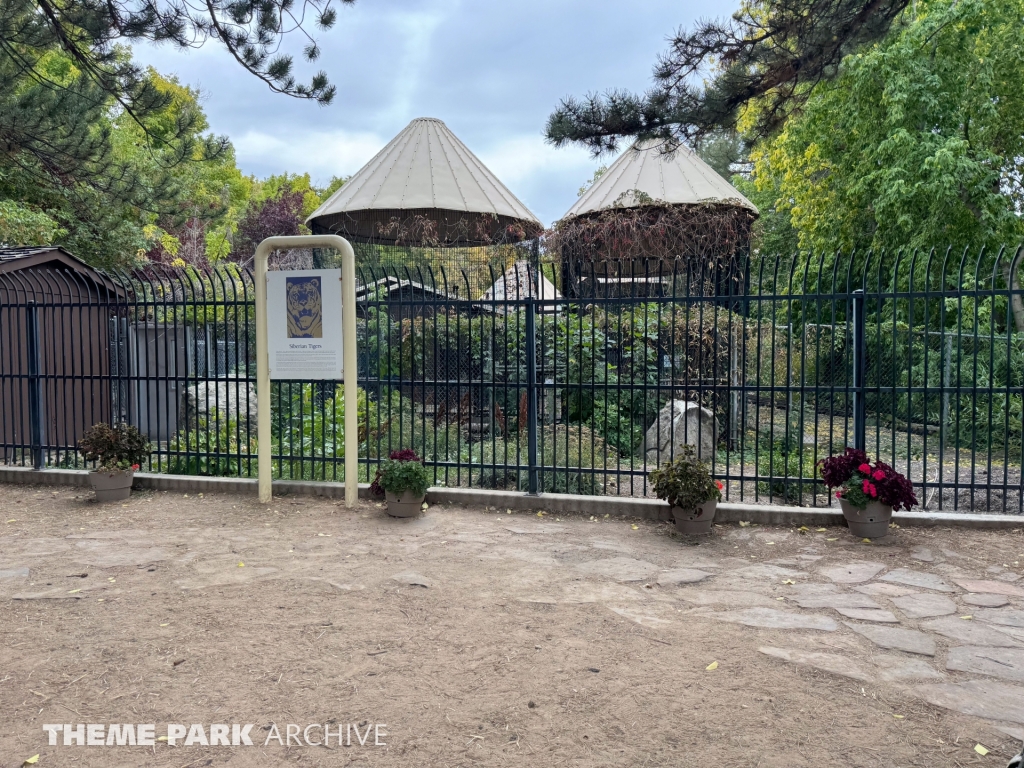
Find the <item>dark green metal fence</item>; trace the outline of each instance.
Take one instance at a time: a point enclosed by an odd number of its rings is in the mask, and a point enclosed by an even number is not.
[[[574,264],[571,270],[526,258],[503,273],[491,266],[470,276],[423,268],[365,267],[358,273],[360,478],[369,480],[378,462],[394,450],[412,448],[428,463],[437,485],[648,497],[647,473],[690,442],[712,466],[729,499],[822,506],[832,502],[815,474],[816,461],[854,444],[910,475],[925,508],[1021,513],[1022,437],[1024,433],[1024,297],[1018,279],[1021,251],[841,255],[707,263]],[[0,276],[0,460],[12,465],[81,466],[74,444],[89,422],[122,419],[138,425],[154,442],[150,471],[251,477],[255,472],[255,357],[252,274],[232,266],[208,270],[158,268],[105,275],[105,283],[58,271]],[[275,477],[340,481],[344,456],[344,398],[338,382],[274,382],[272,397]]]

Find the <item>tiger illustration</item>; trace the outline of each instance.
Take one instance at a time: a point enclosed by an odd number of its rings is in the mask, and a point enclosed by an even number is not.
[[[287,277],[286,282],[287,314],[288,338],[323,338],[322,319],[322,301],[320,277]]]

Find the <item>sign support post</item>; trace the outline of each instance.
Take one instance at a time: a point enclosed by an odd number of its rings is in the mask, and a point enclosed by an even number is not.
[[[342,259],[342,314],[343,364],[345,407],[345,505],[350,508],[356,505],[358,497],[358,441],[355,264],[354,252],[349,242],[338,235],[310,235],[306,236],[278,236],[265,239],[258,245],[254,259],[257,378],[257,454],[259,501],[268,504],[272,498],[272,441],[270,392],[271,388],[268,334],[268,315],[267,266],[270,253],[275,250],[315,247],[332,248],[340,252]]]

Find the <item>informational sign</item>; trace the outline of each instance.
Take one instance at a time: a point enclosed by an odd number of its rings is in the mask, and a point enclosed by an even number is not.
[[[271,271],[267,273],[267,304],[269,365],[271,379],[332,380],[343,380],[342,285],[341,270],[303,270],[299,271]]]

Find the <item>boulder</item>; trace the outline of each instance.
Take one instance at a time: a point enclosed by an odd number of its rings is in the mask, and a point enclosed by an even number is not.
[[[669,461],[677,456],[682,446],[691,445],[695,447],[698,458],[703,461],[710,461],[714,455],[719,431],[718,421],[713,412],[695,402],[682,400],[671,400],[660,412],[658,417],[646,432],[644,447],[647,464],[652,466]]]
[[[216,410],[222,423],[226,420],[239,421],[243,430],[247,427],[251,435],[255,435],[257,428],[257,412],[256,389],[252,383],[239,379],[223,379],[203,382],[187,386],[183,393],[179,410],[179,429],[194,430]]]

